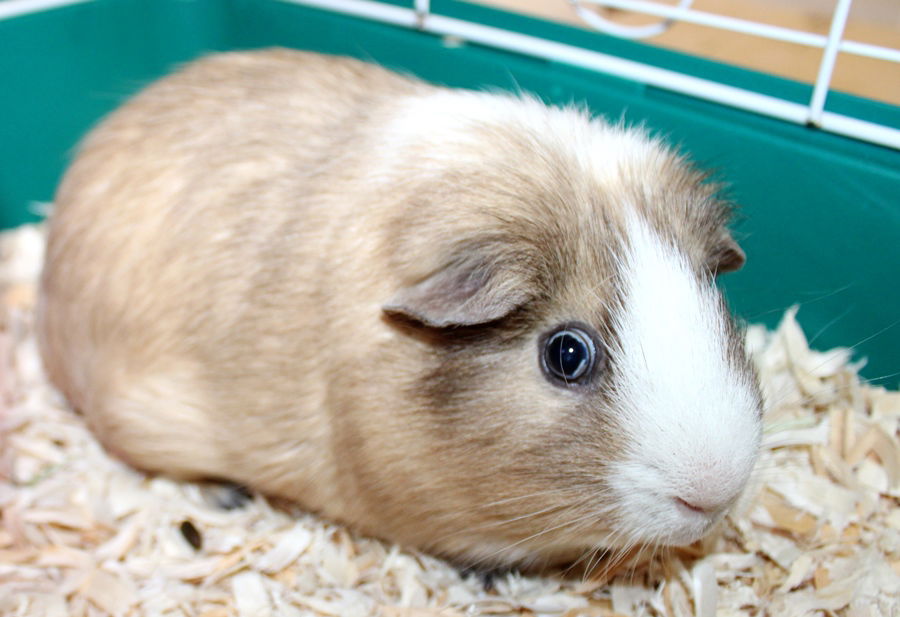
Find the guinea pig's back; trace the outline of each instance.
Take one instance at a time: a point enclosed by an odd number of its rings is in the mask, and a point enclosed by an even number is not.
[[[51,219],[38,320],[42,353],[50,378],[86,417],[108,447],[136,465],[189,475],[220,475],[226,457],[218,444],[233,443],[241,418],[224,427],[210,408],[242,405],[227,393],[245,391],[259,397],[259,382],[242,389],[237,381],[271,377],[274,390],[287,382],[295,391],[268,393],[272,407],[287,399],[303,399],[312,410],[321,394],[311,390],[314,380],[302,380],[304,355],[286,344],[304,345],[295,335],[298,330],[315,331],[323,312],[315,301],[326,275],[315,257],[328,249],[329,228],[343,218],[333,211],[341,202],[329,192],[341,170],[355,165],[348,143],[359,140],[379,108],[379,92],[385,101],[424,86],[356,61],[283,50],[213,55],[148,88],[105,120],[86,139],[58,191]],[[265,409],[266,400],[252,400],[246,405]],[[309,431],[325,430],[311,416]],[[247,358],[246,349],[260,349],[259,355]]]

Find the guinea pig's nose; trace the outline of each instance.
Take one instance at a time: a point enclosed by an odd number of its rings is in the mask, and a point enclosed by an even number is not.
[[[729,461],[725,456],[705,453],[700,460],[689,461],[687,465],[675,471],[680,473],[672,479],[668,493],[676,508],[684,515],[702,515],[714,518],[730,508],[737,499],[745,486],[749,472],[749,465],[744,464],[744,460]]]
[[[719,478],[718,484],[695,481],[687,486],[683,486],[672,496],[677,508],[686,514],[699,514],[709,516],[714,516],[729,508],[736,498],[740,488],[731,486],[729,482]]]

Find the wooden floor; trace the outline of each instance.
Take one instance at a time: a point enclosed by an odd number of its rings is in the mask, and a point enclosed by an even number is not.
[[[788,43],[783,43],[691,24],[676,23],[665,33],[647,42],[811,83],[815,80],[822,50]],[[789,2],[770,0],[695,0],[693,6],[699,10],[827,35],[834,0],[793,0]],[[864,58],[842,53],[838,58],[832,88],[900,105],[900,64]],[[845,33],[847,39],[900,48],[900,0],[856,0]],[[486,3],[559,21],[584,25],[566,0],[480,0]],[[653,23],[659,19],[606,9],[602,11],[603,16],[625,24]]]

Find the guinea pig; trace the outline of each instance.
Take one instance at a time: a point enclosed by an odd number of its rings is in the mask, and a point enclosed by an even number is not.
[[[151,85],[105,119],[85,140],[59,188],[49,226],[38,319],[41,352],[49,376],[109,451],[140,469],[186,479],[221,478],[285,499],[362,532],[468,565],[527,568],[568,562],[597,549],[687,544],[703,536],[733,504],[750,476],[761,440],[761,396],[738,329],[714,283],[716,274],[740,267],[745,257],[727,229],[732,210],[702,173],[646,132],[592,118],[584,109],[548,107],[532,97],[441,88],[361,61],[281,49],[210,55]]]

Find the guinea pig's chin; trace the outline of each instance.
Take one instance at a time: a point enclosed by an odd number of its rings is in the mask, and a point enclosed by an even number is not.
[[[695,514],[689,517],[680,516],[681,520],[679,523],[674,521],[667,534],[658,539],[658,543],[671,546],[685,546],[693,543],[700,539],[711,531],[722,517],[718,515]],[[684,520],[690,518],[694,520]]]
[[[684,511],[675,503],[672,508],[660,503],[661,507],[651,508],[627,514],[620,519],[624,530],[624,536],[645,544],[672,546],[682,546],[692,544],[710,532],[722,518],[724,512],[712,514]]]

